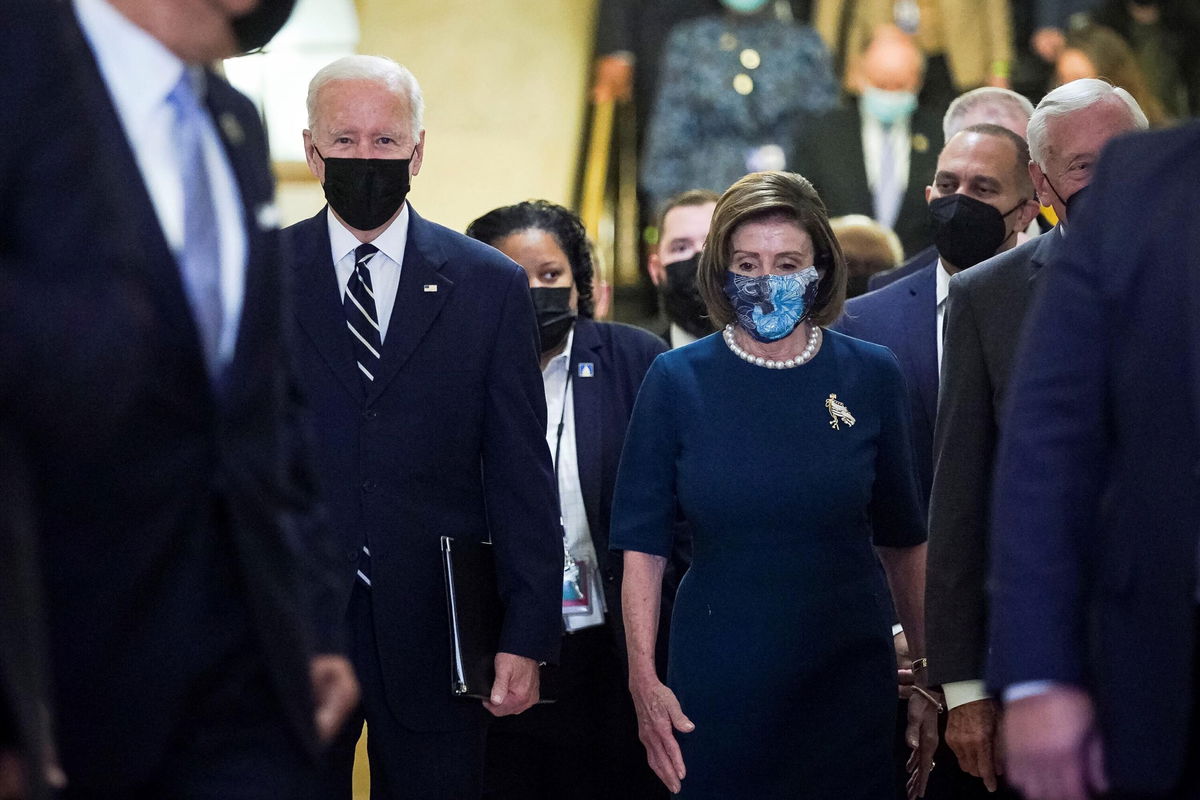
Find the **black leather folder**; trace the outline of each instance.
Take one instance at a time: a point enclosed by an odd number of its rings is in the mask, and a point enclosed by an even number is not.
[[[494,661],[499,645],[503,614],[503,607],[498,591],[493,550],[490,543],[467,541],[441,536],[441,547],[450,627],[451,691],[457,696],[487,699],[495,678]]]

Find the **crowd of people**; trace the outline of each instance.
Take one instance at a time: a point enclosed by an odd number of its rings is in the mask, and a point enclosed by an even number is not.
[[[407,197],[425,158],[424,96],[413,72],[383,56],[347,55],[311,76],[303,135],[307,164],[327,204],[280,231],[263,131],[255,110],[211,65],[267,43],[289,17],[293,0],[0,0],[14,34],[1,52],[0,116],[18,136],[0,164],[0,800],[349,799],[364,727],[372,798],[811,798],[815,800],[1200,799],[1200,236],[1193,193],[1200,176],[1200,124],[1177,122],[1196,109],[1186,6],[1168,2],[1033,2],[1027,46],[1011,34],[1017,11],[1004,1],[856,3],[722,0],[722,4],[602,3],[602,28],[651,12],[676,21],[648,96],[643,55],[600,47],[596,95],[650,97],[641,173],[657,236],[646,257],[663,315],[649,329],[596,319],[604,293],[585,226],[567,207],[518,197],[457,232],[420,216]],[[442,556],[446,540],[489,544],[498,595],[496,643],[478,698],[452,685],[454,631]],[[1032,100],[1009,87],[1023,46],[1059,75]]]

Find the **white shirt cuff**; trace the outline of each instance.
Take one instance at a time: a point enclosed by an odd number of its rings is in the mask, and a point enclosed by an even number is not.
[[[1006,688],[1003,693],[1004,704],[1009,704],[1019,700],[1043,694],[1058,685],[1057,681],[1045,680],[1039,680],[1016,683]]]
[[[903,632],[903,628],[901,624],[897,623],[892,626],[892,634],[894,638]]]
[[[988,698],[990,697],[982,680],[966,680],[946,683],[942,687],[946,701],[947,709],[952,709],[965,704]]]

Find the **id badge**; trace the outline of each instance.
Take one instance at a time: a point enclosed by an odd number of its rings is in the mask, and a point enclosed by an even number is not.
[[[592,604],[590,591],[591,565],[587,562],[569,557],[564,564],[562,591],[562,614],[567,615],[586,615],[592,612]]]

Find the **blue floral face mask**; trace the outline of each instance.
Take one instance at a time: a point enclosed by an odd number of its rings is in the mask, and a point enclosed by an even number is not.
[[[732,305],[738,322],[753,338],[764,343],[776,341],[790,334],[810,313],[819,285],[819,274],[815,267],[809,267],[790,275],[766,275],[753,277],[727,272],[724,290]]]

